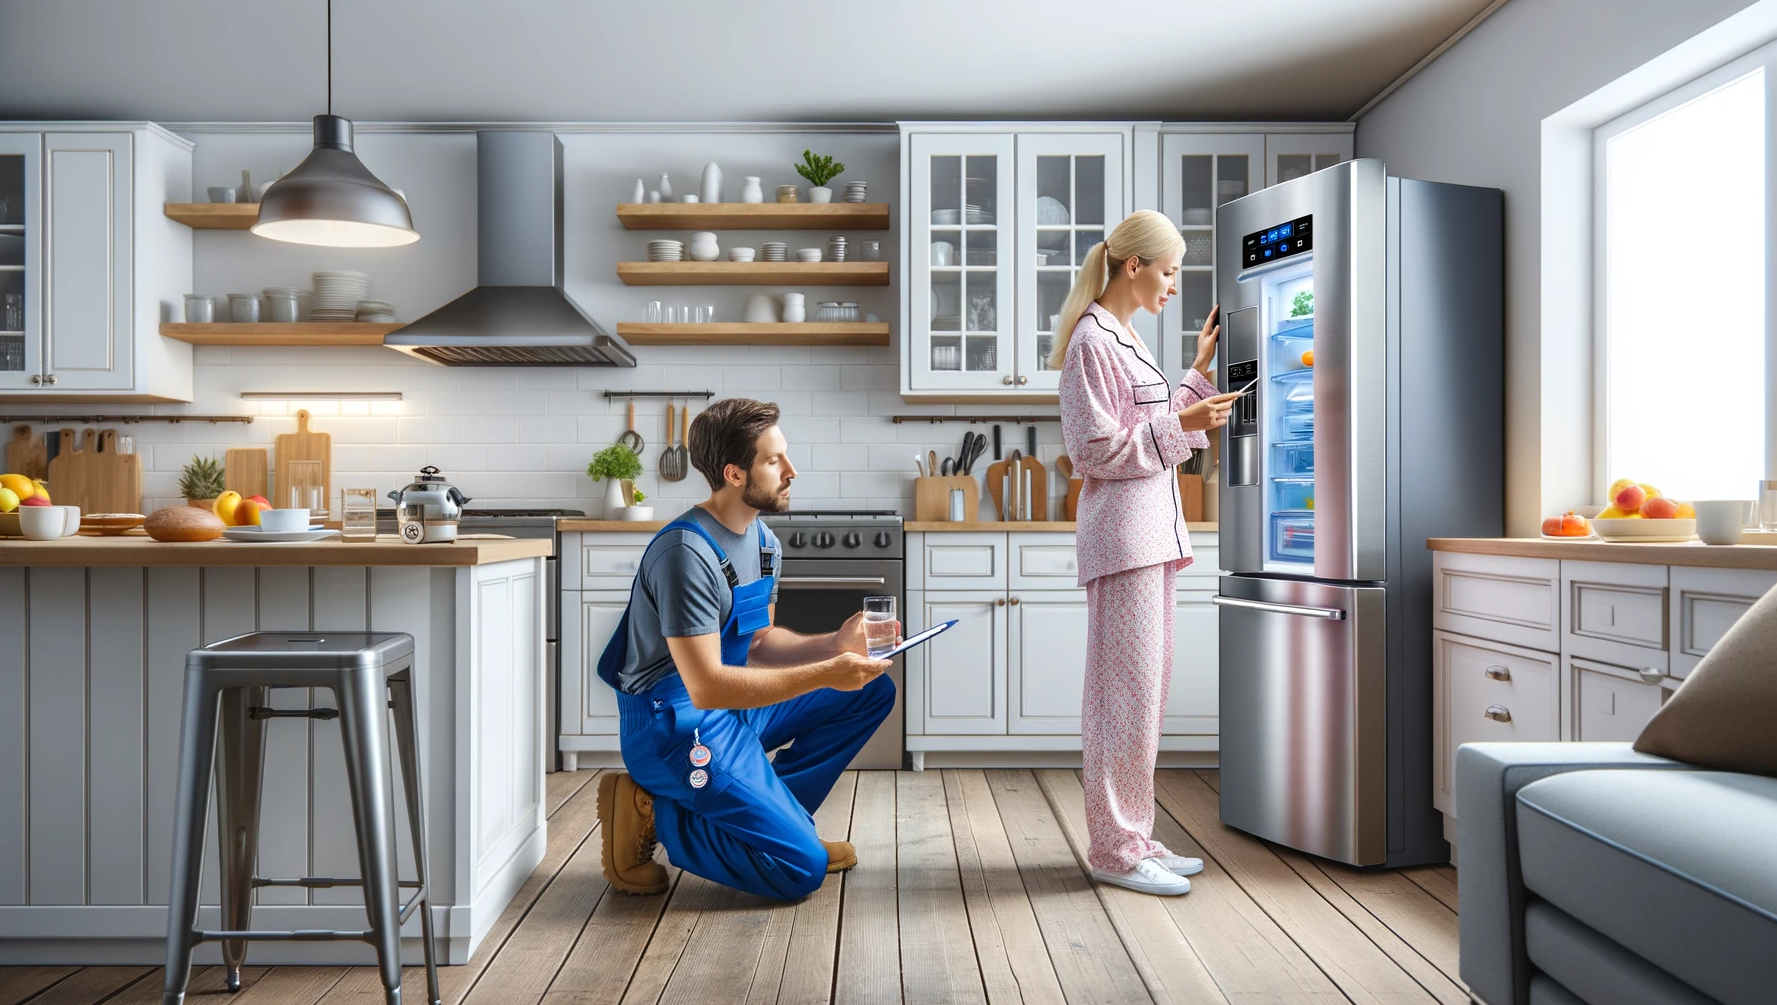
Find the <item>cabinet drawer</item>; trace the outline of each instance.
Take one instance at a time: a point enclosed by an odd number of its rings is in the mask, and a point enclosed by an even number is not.
[[[1558,652],[1560,633],[1560,562],[1548,560],[1438,552],[1434,554],[1434,628],[1550,652]]]
[[[579,588],[589,590],[629,589],[639,571],[641,561],[652,535],[620,533],[588,533],[581,536],[581,544],[575,552],[580,579]]]
[[[1670,641],[1668,674],[1676,678],[1685,678],[1708,652],[1757,599],[1777,585],[1777,573],[1753,570],[1707,569],[1674,566],[1670,570]]]
[[[1220,574],[1219,551],[1216,535],[1205,535],[1206,541],[1195,535],[1192,539],[1192,564],[1186,567],[1177,577],[1177,589],[1181,591],[1212,590],[1217,589],[1217,581]]]
[[[1440,810],[1454,816],[1454,763],[1457,749],[1462,743],[1488,741],[1553,741],[1559,739],[1559,683],[1554,655],[1441,632],[1434,632],[1434,711],[1435,803]]]
[[[1073,535],[1062,533],[1013,533],[1008,535],[1008,551],[1010,562],[1008,574],[1009,587],[1013,589],[1078,589],[1078,559]]]
[[[1008,538],[1006,534],[986,533],[925,533],[920,558],[923,581],[920,585],[929,590],[980,589],[1004,589],[1007,582],[1007,558]]]
[[[1667,567],[1619,563],[1563,562],[1563,653],[1635,668],[1667,671]]]
[[[1569,739],[1576,741],[1633,741],[1661,706],[1667,691],[1658,684],[1645,681],[1635,670],[1569,658],[1568,666],[1569,707],[1571,711]]]

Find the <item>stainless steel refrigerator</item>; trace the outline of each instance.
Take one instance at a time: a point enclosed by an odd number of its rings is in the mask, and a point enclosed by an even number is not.
[[[1217,384],[1234,391],[1256,381],[1222,433],[1220,497],[1220,809],[1223,822],[1292,848],[1355,865],[1405,865],[1447,860],[1448,851],[1432,801],[1431,557],[1424,540],[1436,536],[1499,536],[1503,531],[1503,201],[1499,190],[1389,178],[1381,161],[1359,158],[1220,206],[1217,215],[1217,293],[1222,312]]]

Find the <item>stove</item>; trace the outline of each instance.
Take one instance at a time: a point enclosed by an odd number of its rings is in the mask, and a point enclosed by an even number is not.
[[[904,554],[903,520],[896,511],[820,511],[816,510],[763,515],[761,519],[778,535],[784,559],[889,559],[900,561]]]

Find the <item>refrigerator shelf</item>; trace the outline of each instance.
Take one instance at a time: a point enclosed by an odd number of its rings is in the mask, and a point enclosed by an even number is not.
[[[1304,367],[1299,369],[1273,374],[1271,378],[1274,382],[1283,385],[1292,385],[1311,384],[1314,372],[1312,367]]]

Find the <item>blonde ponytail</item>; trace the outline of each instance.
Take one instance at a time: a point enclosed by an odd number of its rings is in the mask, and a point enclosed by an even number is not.
[[[1062,370],[1074,329],[1091,304],[1105,293],[1113,263],[1118,266],[1135,256],[1144,267],[1156,259],[1171,255],[1182,254],[1184,243],[1178,229],[1164,214],[1151,210],[1139,210],[1129,216],[1112,231],[1106,240],[1095,244],[1087,254],[1074,283],[1060,310],[1056,324],[1054,347],[1048,361],[1049,369]]]

